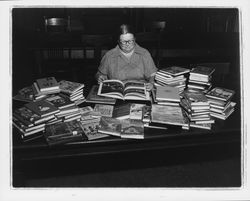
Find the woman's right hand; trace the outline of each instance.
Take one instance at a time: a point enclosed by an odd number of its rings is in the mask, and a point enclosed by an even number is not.
[[[105,80],[107,80],[107,76],[103,75],[100,75],[97,80],[98,81],[98,85],[99,84]]]

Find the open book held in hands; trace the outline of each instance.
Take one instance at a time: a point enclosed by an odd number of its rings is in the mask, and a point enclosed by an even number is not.
[[[146,89],[145,83],[141,81],[129,81],[123,82],[119,80],[105,80],[99,85],[98,94],[98,95],[103,96],[110,97],[118,99],[127,100],[150,100],[149,92]]]

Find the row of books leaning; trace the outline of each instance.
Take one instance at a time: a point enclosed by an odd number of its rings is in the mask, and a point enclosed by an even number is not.
[[[163,111],[161,117],[157,121],[163,123],[171,120],[173,124],[181,124],[183,129],[189,129],[190,127],[194,127],[206,129],[211,129],[213,123],[215,123],[215,119],[226,119],[233,113],[236,103],[231,101],[236,91],[220,87],[216,87],[212,88],[212,75],[216,69],[204,66],[196,66],[191,69],[175,66],[161,69],[157,72],[155,77],[156,83],[156,88],[153,92],[153,97],[154,103],[158,105],[158,112]],[[167,80],[172,80],[176,79],[175,84],[185,81],[187,83],[182,83],[185,87],[183,89],[178,86],[174,86],[172,81],[170,85],[168,82],[159,81],[159,75]],[[171,119],[167,120],[167,116],[170,117],[169,112],[175,114],[176,119]]]

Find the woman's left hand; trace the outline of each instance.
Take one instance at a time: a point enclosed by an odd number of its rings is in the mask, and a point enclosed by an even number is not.
[[[151,83],[146,83],[146,89],[147,91],[151,91],[153,88],[153,84]]]

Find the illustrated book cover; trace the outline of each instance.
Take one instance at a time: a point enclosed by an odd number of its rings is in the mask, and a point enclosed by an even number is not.
[[[80,90],[84,88],[85,85],[82,83],[75,82],[64,80],[62,80],[58,82],[59,86],[59,87],[62,92],[69,94],[73,94]]]
[[[36,82],[41,92],[44,91],[54,90],[59,89],[59,85],[56,79],[54,78],[56,77],[45,77],[47,78],[42,78],[36,79]]]
[[[101,117],[100,122],[99,129],[98,127],[98,132],[106,134],[108,134],[116,136],[120,136],[121,134],[121,121],[117,119],[109,117]]]
[[[54,94],[44,99],[49,102],[58,108],[61,109],[73,106],[75,105],[75,103],[69,99],[69,97],[63,94],[59,93],[60,94]]]
[[[191,72],[189,71],[191,70],[183,67],[177,66],[172,66],[170,67],[164,68],[159,70],[159,72],[165,73],[175,77],[176,76],[182,75],[183,74]]]
[[[122,127],[121,132],[121,137],[124,138],[142,139],[144,139],[144,126],[142,121],[141,120],[131,119],[125,119],[127,120],[122,120],[121,123]]]
[[[224,101],[228,101],[232,98],[235,93],[235,91],[233,90],[228,89],[220,87],[215,87],[206,94],[207,97],[220,100]]]

